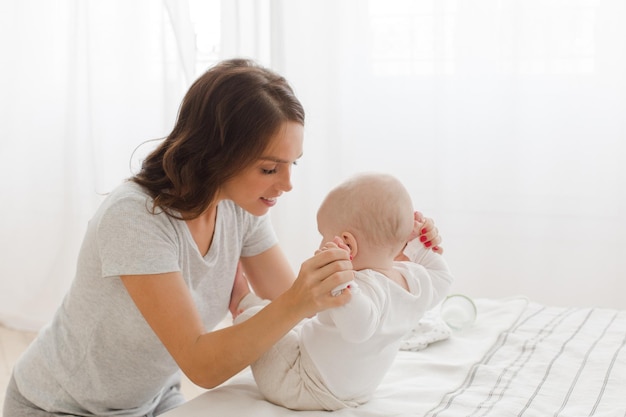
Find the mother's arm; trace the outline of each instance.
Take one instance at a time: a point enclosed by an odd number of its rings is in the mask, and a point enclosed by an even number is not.
[[[212,388],[222,383],[252,363],[292,328],[305,317],[309,317],[321,310],[345,304],[351,298],[348,291],[334,298],[331,294],[332,289],[352,279],[352,266],[344,249],[326,250],[316,255],[303,263],[298,276],[291,286],[257,314],[240,324],[215,331],[205,329],[192,297],[180,272],[176,272],[154,275],[129,275],[121,277],[128,292],[145,319],[181,369],[193,383],[205,388]],[[282,271],[280,285],[285,285],[286,273]],[[256,271],[262,264],[253,261],[251,267]],[[260,257],[266,261],[276,258],[275,251],[274,256]],[[261,285],[261,291],[268,291],[269,286]]]
[[[273,300],[292,286],[295,279],[295,275],[284,253],[278,244],[269,249],[257,255],[249,257],[242,257],[241,262],[245,275],[255,294],[264,299]]]

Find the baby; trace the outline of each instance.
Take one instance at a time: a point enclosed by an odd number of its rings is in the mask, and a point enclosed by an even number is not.
[[[395,359],[402,339],[418,322],[424,312],[439,303],[446,295],[453,278],[442,256],[424,247],[417,238],[407,243],[408,238],[417,236],[422,224],[415,220],[412,202],[407,190],[395,177],[385,174],[368,173],[354,176],[330,191],[319,208],[317,216],[318,229],[322,237],[321,251],[336,245],[349,251],[355,271],[354,280],[347,289],[351,294],[351,300],[343,306],[323,311],[312,318],[302,322],[286,335],[251,366],[258,387],[267,400],[290,409],[303,410],[334,410],[361,405],[369,400]],[[247,293],[238,305],[235,323],[241,323],[268,304],[250,292],[241,273],[234,289]],[[409,256],[409,261],[395,261]]]

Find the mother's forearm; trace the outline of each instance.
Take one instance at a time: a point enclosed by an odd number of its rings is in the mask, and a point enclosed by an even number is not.
[[[189,349],[186,363],[178,364],[189,379],[198,386],[208,389],[218,386],[245,368],[256,360],[305,317],[297,304],[286,295],[278,298],[249,319],[236,325],[201,335]]]
[[[242,257],[241,262],[246,278],[256,295],[264,299],[273,300],[290,288],[294,281],[296,276],[280,247],[277,245],[260,254],[250,257]]]

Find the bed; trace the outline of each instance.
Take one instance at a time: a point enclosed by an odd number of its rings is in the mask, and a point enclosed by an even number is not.
[[[431,344],[418,351],[401,350],[391,369],[372,400],[359,408],[336,411],[333,415],[339,417],[440,416],[575,416],[626,416],[626,311],[597,308],[570,308],[545,306],[520,297],[501,299],[476,299],[477,319],[471,326],[459,331],[452,331],[449,338]],[[298,415],[316,417],[327,416],[329,412],[297,412],[279,407],[265,401],[257,390],[250,371],[246,369],[218,388],[206,392],[178,408],[165,413],[166,417],[246,416],[267,417]]]

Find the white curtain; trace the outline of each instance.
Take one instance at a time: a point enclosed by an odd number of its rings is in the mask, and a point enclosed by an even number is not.
[[[626,308],[626,129],[626,3],[622,0],[368,0],[270,0],[260,12],[259,2],[243,1],[229,2],[236,12],[230,14],[229,39],[238,39],[222,52],[226,55],[246,55],[260,58],[287,76],[305,105],[307,116],[304,159],[295,170],[295,187],[272,212],[278,232],[295,269],[318,246],[315,223],[315,211],[325,192],[336,182],[357,171],[376,170],[394,173],[408,185],[417,208],[436,220],[444,239],[445,254],[456,276],[455,290],[474,296],[526,295],[536,301],[562,305],[596,305]],[[249,25],[251,14],[268,24]]]
[[[131,153],[144,141],[166,135],[172,126],[180,100],[194,74],[194,47],[188,12],[184,1],[120,0],[11,0],[0,2],[0,116],[3,134],[0,140],[0,170],[2,203],[0,209],[0,323],[21,328],[36,329],[49,320],[72,280],[78,251],[87,222],[106,193],[131,174],[131,165],[137,167],[137,158],[148,150],[145,146],[139,148],[131,164]]]
[[[294,190],[284,196],[272,214],[281,241],[295,269],[319,245],[314,212],[329,187],[356,171],[373,170],[393,172],[408,185],[417,208],[435,219],[443,237],[447,258],[457,278],[454,290],[478,297],[523,294],[537,301],[562,305],[596,305],[626,308],[626,219],[626,2],[617,0],[222,0],[220,57],[249,56],[286,75],[307,110],[305,156],[294,170]],[[130,174],[130,154],[143,141],[165,135],[170,130],[182,95],[193,77],[193,38],[186,1],[11,0],[0,2],[0,117],[3,134],[0,140],[1,195],[0,216],[0,323],[33,328],[48,320],[71,281],[84,228],[105,193]],[[140,148],[132,163],[146,153]]]

